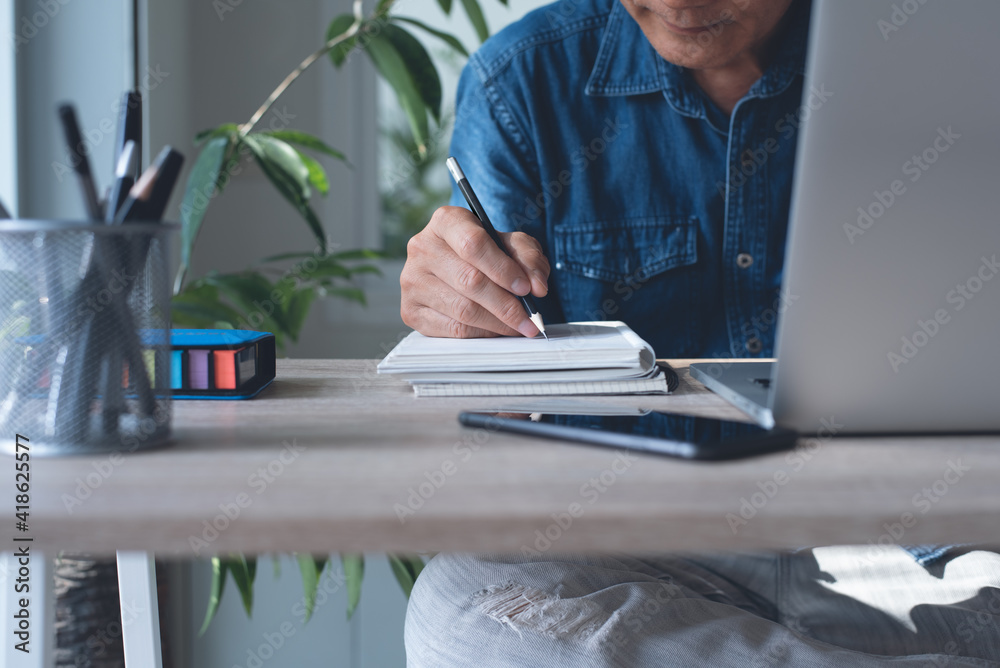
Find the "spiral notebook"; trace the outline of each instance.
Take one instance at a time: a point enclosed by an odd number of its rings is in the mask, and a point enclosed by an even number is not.
[[[506,396],[644,394],[668,392],[668,374],[657,366],[653,349],[622,322],[578,322],[552,325],[546,329],[550,339],[511,337],[461,340],[427,337],[415,332],[407,336],[378,366],[378,373],[397,375],[411,384],[417,396]]]

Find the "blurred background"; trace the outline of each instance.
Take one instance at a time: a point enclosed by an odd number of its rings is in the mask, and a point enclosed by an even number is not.
[[[197,154],[193,141],[197,132],[227,122],[245,122],[290,70],[324,43],[330,20],[353,9],[347,0],[1,0],[0,9],[0,169],[0,198],[21,218],[80,218],[84,211],[57,121],[56,104],[67,100],[76,104],[100,192],[111,183],[120,94],[137,83],[145,98],[143,167],[168,143],[187,155],[186,172]],[[407,330],[399,316],[399,278],[407,239],[421,228],[435,208],[447,202],[451,187],[445,168],[456,85],[465,58],[439,40],[414,30],[438,67],[442,85],[441,124],[430,123],[426,157],[421,158],[398,100],[367,57],[354,52],[338,70],[326,59],[307,70],[262,120],[259,128],[292,128],[313,134],[345,154],[351,166],[331,158],[319,157],[329,176],[329,195],[311,199],[333,250],[368,248],[384,253],[375,263],[384,275],[365,274],[357,279],[368,306],[328,296],[314,302],[297,341],[286,344],[286,357],[382,358]],[[174,666],[344,666],[404,666],[402,634],[406,600],[382,555],[369,555],[360,607],[349,623],[346,619],[346,594],[339,562],[335,558],[324,572],[313,618],[303,626],[301,614],[302,588],[297,566],[290,557],[260,559],[251,620],[246,617],[237,591],[230,584],[216,617],[203,636],[198,636],[210,589],[211,569],[205,560],[165,564],[168,613],[163,620]],[[192,257],[189,276],[240,271],[261,256],[313,248],[315,243],[302,219],[251,161],[210,205]],[[456,36],[471,53],[480,41],[467,15],[455,9],[447,16],[438,0],[398,0],[391,10]],[[544,2],[540,0],[483,0],[481,6],[491,34]],[[178,221],[183,188],[178,187],[167,218]],[[291,635],[279,635],[286,621],[295,629]],[[366,16],[376,7],[368,1]]]

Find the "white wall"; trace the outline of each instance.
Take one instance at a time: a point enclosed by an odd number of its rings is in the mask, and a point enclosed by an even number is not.
[[[113,139],[117,122],[116,110],[122,93],[131,82],[131,63],[128,57],[129,0],[106,0],[99,2],[46,3],[48,14],[36,0],[15,0],[14,32],[24,38],[17,51],[17,135],[20,141],[18,176],[19,208],[22,217],[82,218],[85,212],[78,184],[69,166],[66,148],[56,111],[57,103],[69,100],[76,105],[81,129],[91,153],[91,163],[100,192],[111,183],[114,156]],[[11,33],[3,32],[5,43]]]
[[[13,44],[6,44],[0,48],[0,199],[13,215],[17,213],[17,198],[16,161],[17,155],[15,101],[15,48]],[[0,35],[14,35],[14,9],[12,5],[4,3],[0,8]]]

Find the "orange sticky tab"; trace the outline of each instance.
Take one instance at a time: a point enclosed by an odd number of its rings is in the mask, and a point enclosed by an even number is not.
[[[217,350],[213,352],[215,376],[215,385],[216,389],[236,389],[236,379],[235,357],[239,350]]]

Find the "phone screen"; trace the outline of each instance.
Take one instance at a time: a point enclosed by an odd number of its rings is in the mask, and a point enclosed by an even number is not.
[[[795,445],[796,433],[786,429],[766,429],[751,423],[659,412],[652,412],[640,415],[591,415],[496,412],[488,413],[462,413],[459,420],[466,425],[569,441],[651,452],[690,459],[733,459],[791,448]]]

